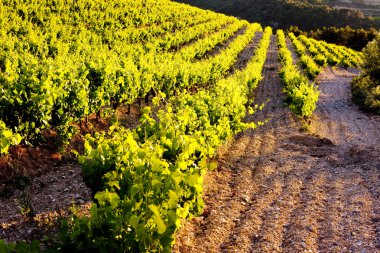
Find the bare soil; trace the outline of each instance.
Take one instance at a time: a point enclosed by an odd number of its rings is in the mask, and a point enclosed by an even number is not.
[[[231,75],[237,71],[241,71],[246,67],[250,60],[254,55],[255,51],[257,48],[263,36],[263,32],[256,32],[254,36],[251,41],[239,55],[239,57],[230,70],[229,75]]]
[[[58,231],[58,222],[60,218],[66,218],[71,214],[70,207],[75,206],[80,213],[87,214],[91,204],[90,192],[83,182],[80,166],[73,164],[67,164],[56,167],[50,171],[32,179],[26,178],[20,178],[7,183],[3,188],[0,198],[0,239],[8,241],[16,241],[25,240],[30,241],[34,239],[42,239],[46,236],[55,236]]]
[[[297,64],[298,60],[298,57],[294,50],[293,44],[292,43],[290,39],[288,38],[286,38],[286,45],[287,47],[291,52],[293,60],[293,64]]]
[[[321,96],[309,132],[300,131],[300,123],[283,103],[282,85],[278,76],[279,64],[277,60],[277,48],[273,36],[264,70],[264,78],[255,92],[256,104],[267,103],[262,111],[247,117],[247,121],[260,121],[270,119],[265,125],[253,130],[248,130],[236,137],[234,141],[221,150],[218,158],[219,168],[206,175],[204,197],[206,205],[203,215],[186,222],[178,233],[174,252],[180,252],[369,252],[380,252],[380,118],[360,111],[351,103],[349,82],[356,73],[340,69],[325,69],[318,79]]]

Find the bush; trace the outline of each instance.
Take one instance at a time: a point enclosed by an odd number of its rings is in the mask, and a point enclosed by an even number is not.
[[[41,252],[40,244],[38,241],[34,240],[30,244],[22,241],[17,243],[12,243],[14,242],[8,243],[0,239],[0,252],[3,253],[37,253]]]
[[[363,109],[376,112],[376,113],[380,114],[380,35],[374,41],[370,42],[367,46],[363,51],[363,59],[362,68],[363,72],[362,75],[354,79],[351,85],[353,101],[357,104]]]
[[[364,56],[363,63],[362,67],[365,74],[371,77],[378,82],[380,81],[380,34],[376,39],[369,43],[363,51]]]
[[[361,108],[365,110],[372,111],[376,112],[376,113],[380,114],[380,87],[379,83],[374,80],[369,76],[359,76],[353,80],[351,85],[353,101]]]

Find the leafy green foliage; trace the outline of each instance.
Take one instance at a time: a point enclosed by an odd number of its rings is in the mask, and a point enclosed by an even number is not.
[[[319,41],[303,36],[298,37],[307,47],[309,52],[314,56],[314,59],[318,64],[319,62],[318,58],[322,60],[323,57],[323,65],[328,64],[334,66],[340,64],[341,66],[346,68],[351,67],[358,67],[362,60],[362,55],[359,53],[351,49],[345,47],[327,43],[323,41]]]
[[[15,134],[9,129],[8,129],[4,123],[5,122],[0,121],[0,154],[5,154],[7,153],[10,146],[12,145],[16,145],[20,143],[22,139],[20,135],[19,134]]]
[[[159,251],[170,252],[174,233],[179,228],[182,219],[192,217],[201,213],[203,206],[202,194],[203,190],[202,182],[206,171],[215,165],[208,163],[208,158],[213,156],[216,149],[235,134],[249,127],[255,127],[255,123],[242,123],[246,113],[245,105],[248,101],[248,95],[257,85],[261,77],[261,72],[272,32],[270,28],[266,28],[260,44],[246,69],[227,78],[217,81],[214,87],[192,94],[185,92],[168,100],[164,109],[158,111],[154,119],[150,108],[145,108],[140,121],[141,125],[132,131],[116,125],[106,134],[104,133],[94,137],[87,136],[86,153],[80,158],[86,180],[95,193],[96,204],[91,208],[91,218],[75,218],[67,224],[65,237],[61,249],[82,252],[94,250],[99,252],[142,251]]]
[[[362,54],[350,49],[345,47],[327,43],[323,41],[319,41],[300,35],[297,39],[293,33],[289,33],[289,37],[291,38],[297,54],[300,58],[300,62],[309,77],[309,78],[313,79],[320,73],[321,69],[319,66],[323,67],[329,65],[335,66],[339,65],[346,68],[351,67],[358,67],[362,60]]]
[[[377,37],[374,41],[370,42],[367,46],[363,51],[363,62],[362,67],[363,73],[358,77],[354,79],[351,86],[352,90],[353,101],[357,104],[364,109],[376,112],[376,113],[380,114],[380,37]]]
[[[34,240],[30,244],[25,242],[11,243],[6,243],[5,241],[1,240],[0,241],[0,252],[3,253],[40,253],[41,251],[40,245],[38,241]]]
[[[318,90],[313,83],[309,82],[308,78],[302,75],[296,65],[294,65],[291,53],[287,47],[284,32],[281,30],[277,30],[277,42],[279,49],[279,59],[282,64],[282,68],[280,74],[282,79],[284,83],[284,90],[286,97],[286,101],[293,112],[297,115],[303,117],[309,117],[313,112],[316,108],[316,104],[318,100],[319,94]]]
[[[316,41],[313,43],[317,43],[320,44],[320,47],[325,49],[321,49],[323,50],[328,54],[326,55],[331,55],[327,58],[330,58],[332,55],[332,59],[333,63],[338,62],[336,63],[346,68],[349,67],[359,67],[362,61],[362,57],[363,57],[361,53],[345,47],[327,43],[323,41]]]
[[[315,62],[316,63],[320,66],[327,66],[328,63],[326,58],[323,53],[321,53],[315,45],[306,37],[302,35],[300,37],[299,35],[299,40],[306,46],[308,51],[313,58]]]
[[[365,74],[369,76],[378,81],[380,81],[380,37],[379,35],[376,39],[369,43],[365,49],[363,51],[363,56],[364,54],[362,68]]]
[[[73,1],[66,4],[59,1],[53,5],[48,1],[40,1],[34,4],[21,1],[9,1],[2,3],[2,19],[0,45],[0,118],[10,130],[21,135],[28,142],[42,141],[42,132],[46,129],[55,129],[63,142],[69,140],[76,131],[75,123],[79,123],[91,114],[98,113],[102,108],[111,106],[115,109],[118,105],[133,103],[136,99],[145,97],[151,90],[162,91],[171,94],[176,90],[209,83],[214,83],[224,75],[234,62],[237,55],[249,41],[250,36],[262,28],[258,24],[249,26],[247,22],[164,0],[156,1],[148,0],[141,2],[120,0],[107,5],[97,0],[87,0],[80,3]],[[215,57],[198,61],[217,44],[222,42],[239,29],[247,26],[247,32],[232,42],[232,46]],[[194,40],[199,40],[189,46],[182,46]],[[149,4],[149,12],[143,7]]]
[[[296,54],[299,56],[299,60],[302,66],[310,79],[315,79],[321,71],[321,69],[316,63],[313,58],[309,55],[308,54],[306,47],[297,39],[293,33],[289,33],[289,37],[291,40],[295,49]]]

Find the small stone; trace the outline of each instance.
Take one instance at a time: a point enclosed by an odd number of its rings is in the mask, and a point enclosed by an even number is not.
[[[249,202],[250,198],[246,195],[242,195],[241,198],[244,202]]]

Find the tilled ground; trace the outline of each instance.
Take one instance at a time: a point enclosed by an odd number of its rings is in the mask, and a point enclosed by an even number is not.
[[[90,199],[90,192],[83,182],[80,166],[67,164],[58,167],[54,170],[34,178],[30,182],[14,181],[15,190],[9,185],[9,189],[3,190],[0,200],[0,239],[11,241],[42,239],[46,236],[53,236],[57,234],[58,230],[57,221],[61,218],[67,217],[70,213],[69,208],[74,205],[82,212],[88,213],[88,210],[91,205]]]
[[[326,69],[318,79],[321,96],[309,133],[300,131],[300,125],[283,103],[283,94],[278,74],[279,66],[275,41],[273,36],[264,70],[264,78],[256,91],[257,103],[266,103],[265,109],[246,119],[253,121],[270,119],[265,125],[254,130],[249,130],[238,136],[219,156],[219,169],[208,174],[205,180],[205,191],[204,196],[206,207],[202,216],[186,222],[178,234],[174,252],[181,252],[364,252],[380,252],[380,118],[362,113],[350,102],[349,83],[354,74],[342,69]]]

